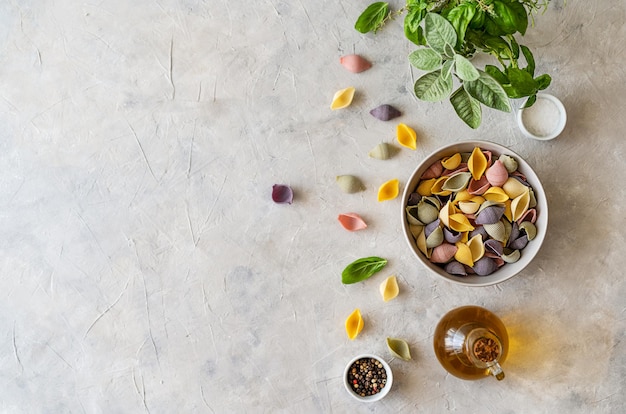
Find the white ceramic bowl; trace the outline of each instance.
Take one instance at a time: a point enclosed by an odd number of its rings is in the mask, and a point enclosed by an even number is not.
[[[488,286],[502,282],[512,277],[523,270],[533,259],[539,250],[545,237],[548,225],[548,207],[544,190],[538,177],[525,160],[519,155],[501,145],[485,141],[466,141],[448,145],[438,149],[425,158],[412,173],[407,182],[402,198],[401,219],[404,236],[411,250],[419,261],[434,274],[444,279],[461,285],[472,286]],[[521,257],[516,263],[508,263],[501,267],[491,274],[486,276],[471,275],[465,276],[457,276],[449,274],[441,267],[429,261],[418,248],[414,238],[409,229],[405,210],[410,194],[414,192],[423,173],[436,161],[459,152],[470,152],[477,146],[482,149],[491,151],[494,155],[494,159],[503,154],[513,157],[518,163],[518,170],[525,175],[534,192],[537,203],[537,219],[535,224],[537,228],[537,235],[521,252]]]
[[[348,393],[354,398],[362,402],[373,402],[378,401],[385,397],[389,392],[392,386],[393,380],[393,374],[390,367],[386,361],[379,356],[372,354],[362,354],[355,357],[346,365],[343,376],[344,385]],[[373,358],[380,362],[385,370],[387,375],[385,387],[379,393],[369,396],[363,397],[355,393],[352,386],[348,380],[348,373],[353,363],[360,359],[366,359],[368,358]]]
[[[559,99],[552,95],[543,93],[538,93],[536,103],[528,108],[521,107],[517,113],[517,120],[519,128],[525,136],[538,140],[550,140],[557,137],[561,133],[565,127],[567,117],[565,107]]]

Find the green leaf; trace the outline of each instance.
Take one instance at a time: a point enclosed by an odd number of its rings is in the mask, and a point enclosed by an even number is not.
[[[526,71],[530,73],[531,76],[534,76],[535,66],[535,62],[534,57],[531,51],[527,46],[521,45],[520,47],[523,54],[527,63]]]
[[[473,129],[480,127],[482,116],[482,110],[479,102],[468,94],[462,86],[454,92],[450,98],[450,101],[458,116],[469,126]]]
[[[404,20],[404,29],[405,37],[414,43],[421,46],[426,44],[426,41],[423,35],[423,30],[420,24],[426,12],[423,9],[415,8],[409,10]]]
[[[369,5],[358,18],[355,24],[355,29],[361,33],[367,33],[371,31],[375,32],[381,27],[384,20],[389,15],[389,7],[387,2],[376,2]]]
[[[539,90],[543,90],[547,88],[550,84],[551,83],[551,79],[550,75],[546,74],[543,74],[536,78],[535,77],[535,81]]]
[[[510,42],[510,47],[514,58],[516,61],[519,57],[520,49],[520,47],[513,35],[509,35],[508,37]]]
[[[492,2],[493,12],[486,14],[485,25],[486,32],[492,35],[499,36],[519,32],[523,35],[525,33],[528,23],[528,19],[527,14],[522,2],[516,1],[511,1],[495,0]]]
[[[436,51],[443,54],[445,49],[445,45],[448,44],[452,46],[456,44],[457,40],[457,36],[454,28],[450,22],[440,15],[435,13],[427,13],[424,19],[425,33],[425,37],[428,45]]]
[[[476,4],[472,3],[463,3],[450,10],[447,16],[447,20],[451,23],[455,30],[457,35],[457,46],[460,46],[464,40],[466,31],[476,12]]]
[[[507,94],[503,88],[495,79],[485,72],[479,70],[479,78],[474,81],[468,81],[463,83],[465,90],[474,98],[485,105],[492,108],[507,112],[511,112],[511,106]]]
[[[382,269],[387,264],[387,260],[376,256],[372,256],[359,259],[349,264],[342,272],[342,284],[353,284],[367,279]]]
[[[417,98],[425,101],[436,102],[442,100],[452,92],[453,83],[452,81],[452,77],[448,77],[442,76],[442,70],[437,70],[426,74],[421,77],[415,82],[414,91]]]
[[[538,91],[537,84],[531,75],[525,70],[517,68],[507,68],[505,72],[509,81],[509,86],[505,86],[508,96],[512,98],[519,98],[532,95]]]
[[[479,75],[478,71],[470,61],[466,58],[458,54],[454,58],[456,75],[463,81],[472,81],[478,79]]]
[[[498,67],[491,65],[486,65],[485,68],[485,72],[487,73],[495,79],[502,85],[510,83],[507,77]]]
[[[523,107],[524,108],[528,108],[532,106],[536,101],[537,97],[537,95],[533,95],[529,97]]]
[[[442,66],[441,72],[441,76],[447,79],[449,78],[451,79],[452,72],[454,65],[454,60],[445,60]]]
[[[440,54],[433,50],[429,48],[415,50],[415,51],[409,54],[408,58],[411,65],[421,70],[427,71],[431,71],[440,68],[442,64],[442,58]]]

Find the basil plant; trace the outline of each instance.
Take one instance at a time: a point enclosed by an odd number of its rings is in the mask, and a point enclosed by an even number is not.
[[[506,112],[511,112],[510,99],[528,98],[526,107],[535,103],[537,93],[550,85],[551,77],[546,74],[535,76],[535,63],[533,55],[529,48],[516,42],[515,35],[525,35],[531,13],[547,8],[547,1],[535,0],[407,0],[406,5],[397,11],[391,11],[387,2],[376,2],[369,5],[356,21],[355,29],[362,33],[377,32],[387,21],[405,13],[404,24],[404,33],[407,39],[420,47],[408,56],[411,66],[426,72],[415,82],[414,91],[417,98],[424,101],[437,102],[448,98],[458,116],[470,127],[475,129],[480,126],[482,118],[482,105]],[[500,66],[487,65],[481,70],[474,65],[470,59],[478,51],[492,55]],[[526,67],[520,66],[522,56]]]

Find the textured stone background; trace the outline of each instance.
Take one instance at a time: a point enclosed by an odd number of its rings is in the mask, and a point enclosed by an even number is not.
[[[526,140],[515,126],[514,115],[488,110],[479,131],[466,128],[448,105],[417,102],[410,91],[419,71],[412,71],[405,57],[413,49],[403,37],[400,19],[374,36],[357,34],[352,25],[369,1],[312,1],[142,0],[130,1],[8,0],[0,7],[0,412],[74,412],[346,412],[354,410],[377,412],[605,413],[625,411],[626,355],[624,345],[626,242],[624,235],[626,94],[626,4],[621,0],[555,1],[522,41],[534,50],[539,70],[554,77],[549,92],[563,99],[570,121],[562,135],[549,143]],[[525,157],[542,179],[550,204],[549,233],[536,260],[514,279],[489,288],[466,288],[436,279],[413,258],[401,236],[400,199],[378,204],[375,193],[382,182],[398,177],[403,185],[419,160],[442,144],[473,138],[497,141]],[[502,316],[514,341],[503,381],[464,382],[446,374],[435,358],[431,342],[435,324],[446,311],[466,303],[484,306]],[[378,404],[362,406],[344,391],[340,376],[349,358],[366,351],[388,356],[396,377],[391,394]],[[418,150],[405,150],[387,162],[369,159],[366,154],[377,142],[394,140],[395,123],[378,122],[367,111],[385,102],[403,110],[401,121],[418,130]],[[358,285],[342,286],[340,271],[355,258],[377,254],[390,260],[382,274]],[[375,62],[373,69],[355,76],[338,65],[339,56],[356,52]],[[346,338],[343,321],[356,306],[363,311],[367,327],[354,342]],[[385,337],[402,337],[410,343],[414,360],[406,362],[389,358]],[[341,193],[333,181],[339,173],[361,176],[368,190],[352,196]],[[352,234],[338,226],[338,213],[357,211],[370,223],[367,230]],[[387,304],[380,299],[377,284],[390,273],[398,275],[402,295]],[[328,109],[334,91],[352,85],[359,90],[352,106],[339,112]],[[293,205],[274,205],[269,194],[274,183],[290,184],[297,194]]]

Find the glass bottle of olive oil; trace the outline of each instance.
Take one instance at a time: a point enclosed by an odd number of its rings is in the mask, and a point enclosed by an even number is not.
[[[435,330],[434,337],[434,348],[436,356],[443,367],[451,374],[461,379],[472,380],[484,378],[493,374],[499,381],[505,377],[500,364],[506,360],[509,343],[508,336],[505,326],[497,316],[488,310],[477,306],[464,306],[452,310],[442,317]]]

